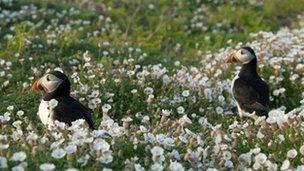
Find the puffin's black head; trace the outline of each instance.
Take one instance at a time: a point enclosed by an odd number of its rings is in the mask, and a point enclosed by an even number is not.
[[[226,62],[228,63],[237,62],[243,65],[246,64],[250,63],[252,61],[256,63],[256,57],[255,53],[253,49],[247,46],[243,47],[237,50],[233,53],[229,54],[226,58]]]
[[[57,97],[68,96],[70,95],[70,82],[67,76],[63,73],[59,71],[52,71],[46,74],[42,77],[34,82],[32,86],[32,90],[35,91],[41,90],[45,92],[45,97],[53,98]]]

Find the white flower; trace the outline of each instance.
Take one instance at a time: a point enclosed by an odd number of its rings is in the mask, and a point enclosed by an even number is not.
[[[207,171],[219,171],[217,169],[213,168],[207,168]]]
[[[223,114],[224,111],[222,107],[216,107],[216,113],[219,114]]]
[[[296,157],[297,155],[297,151],[294,149],[292,149],[287,152],[287,157],[292,159]]]
[[[286,159],[287,160],[284,160],[283,164],[282,162],[281,170],[283,171],[289,169],[290,165],[290,161]]]
[[[8,105],[7,110],[12,111],[14,110],[14,106],[9,106]]]
[[[111,169],[107,168],[103,168],[103,170],[101,171],[114,171]]]
[[[99,106],[97,105],[101,103],[101,99],[99,98],[92,98],[94,99],[90,99],[89,103],[88,101],[88,106],[90,109],[94,109],[98,107]]]
[[[261,139],[265,137],[263,133],[260,131],[258,131],[257,136],[257,138]]]
[[[171,150],[173,151],[168,154],[171,158],[177,159],[175,160],[180,160],[181,158],[181,156],[178,151],[174,149],[175,150]]]
[[[279,141],[280,143],[284,141],[285,141],[285,139],[284,135],[280,134],[278,135]],[[303,150],[304,150],[304,149],[303,148]],[[303,154],[304,154],[304,153],[303,152]]]
[[[125,117],[121,120],[124,122],[130,122],[134,120],[132,118],[128,116],[129,117]]]
[[[163,148],[158,146],[154,146],[151,150],[152,155],[155,156],[160,156],[164,154],[164,149]]]
[[[221,95],[218,97],[218,101],[222,104],[225,104],[225,97]]]
[[[8,80],[6,80],[2,85],[3,87],[7,87],[9,85],[10,81]]]
[[[49,101],[49,105],[50,109],[54,109],[58,104],[58,101],[56,99],[52,99]]]
[[[164,154],[164,150],[160,147],[158,146],[156,146],[151,149],[152,156],[152,160],[155,162],[161,162],[165,160],[165,158],[163,154]]]
[[[80,171],[78,169],[74,168],[69,168],[64,171]]]
[[[261,153],[257,154],[255,157],[255,161],[260,164],[262,165],[266,162],[267,158],[267,156],[265,154]]]
[[[51,153],[51,155],[52,157],[56,159],[60,159],[64,157],[66,155],[66,151],[60,148],[56,149]]]
[[[140,127],[140,131],[143,133],[147,133],[148,131],[148,129],[142,125]]]
[[[131,92],[133,94],[137,93],[138,92],[137,89],[132,89]]]
[[[168,84],[171,82],[171,78],[167,75],[166,74],[162,76],[164,77],[162,78],[163,84],[167,85]]]
[[[42,144],[45,144],[50,140],[46,137],[42,137],[40,140],[41,145]]]
[[[0,143],[0,151],[3,150],[8,149],[9,148],[9,144],[4,144]]]
[[[18,166],[14,166],[11,170],[12,171],[24,171],[25,169],[20,165],[16,165]]]
[[[248,152],[248,153],[241,154],[239,157],[240,160],[241,158],[240,162],[241,161],[245,164],[249,164],[250,166],[251,162],[251,159],[252,153]]]
[[[21,162],[25,160],[26,158],[27,157],[25,152],[19,151],[21,152],[18,152],[14,153],[11,159],[13,161],[17,161]]]
[[[82,156],[78,159],[77,160],[78,163],[81,163],[81,166],[85,166],[87,164],[88,160],[90,157],[90,155],[86,154],[83,156]]]
[[[83,119],[79,119],[77,120],[72,122],[72,125],[67,129],[71,130],[75,130],[73,131],[78,130],[80,130],[78,129],[82,127],[80,126],[83,126],[86,121]]]
[[[170,171],[184,171],[185,170],[183,166],[178,162],[171,162],[169,168]]]
[[[297,171],[304,171],[304,165],[301,165],[297,167],[296,170]]]
[[[58,136],[58,137],[57,141],[55,141],[50,145],[51,149],[58,148],[63,142],[64,144],[65,139],[63,137],[62,139],[60,135],[60,137],[57,135],[54,136]]]
[[[151,169],[150,167],[151,171],[162,171],[164,168],[162,164],[158,163],[153,163],[155,164],[151,165]]]
[[[304,143],[300,148],[300,152],[303,156],[304,154]]]
[[[96,159],[97,160],[102,163],[107,164],[112,162],[113,161],[113,157],[111,153],[113,152],[107,151],[109,152],[104,152],[102,156]]]
[[[152,10],[155,8],[154,4],[149,4],[148,7],[151,11]]]
[[[180,61],[175,61],[174,64],[175,66],[179,66],[180,65]]]
[[[14,122],[13,123],[12,125],[16,128],[20,128],[22,123],[22,121],[18,120]]]
[[[253,165],[253,169],[255,170],[259,170],[261,168],[261,164],[257,162],[256,161]]]
[[[187,142],[188,144],[188,139],[184,136],[180,135],[179,138],[180,141],[186,144]]]
[[[65,147],[66,154],[67,153],[69,155],[75,153],[77,150],[77,146],[73,144],[71,144]]]
[[[224,164],[224,166],[228,168],[232,168],[233,166],[233,162],[229,160],[226,160]]]
[[[250,150],[250,152],[255,153],[253,154],[257,154],[260,153],[261,149],[258,147],[255,148]]]
[[[146,123],[149,122],[150,118],[149,116],[145,115],[142,119],[142,123]]]
[[[100,138],[96,139],[95,140],[93,143],[93,149],[97,151],[98,150],[100,150],[104,152],[104,151],[108,151],[110,149],[110,145],[103,139]]]
[[[134,167],[135,171],[145,171],[144,167],[143,167],[139,164],[134,164]]]
[[[212,93],[213,93],[211,89],[208,88],[204,90],[204,94],[209,101],[211,102],[213,100]]]
[[[110,104],[104,104],[102,107],[103,114],[104,113],[108,113],[108,111],[112,108]]]
[[[153,102],[154,96],[155,95],[150,95],[152,94],[148,95],[148,96],[147,100],[146,100],[148,104],[151,104]]]
[[[38,135],[36,133],[32,132],[31,131],[27,137],[26,138],[27,143],[28,142],[32,141],[36,141],[38,139]]]
[[[277,171],[278,169],[277,170],[278,166],[278,165],[274,163],[271,163],[268,159],[268,161],[265,165],[267,166],[267,170],[272,171]]]
[[[163,142],[163,145],[170,146],[172,147],[175,146],[174,140],[172,138],[168,137],[166,137]]]
[[[177,113],[182,114],[184,114],[185,110],[182,106],[179,106],[177,109]]]
[[[106,56],[110,53],[107,51],[103,51],[103,55]]]
[[[0,156],[0,169],[7,168],[8,167],[7,160],[5,157]]]
[[[145,133],[144,136],[145,141],[152,143],[156,142],[155,141],[155,136],[153,134],[149,133]]]
[[[0,123],[5,123],[9,121],[10,121],[11,117],[10,118],[11,114],[9,112],[5,112],[7,113],[4,113],[3,117],[1,114],[0,117]]]
[[[43,171],[51,171],[55,169],[55,165],[50,163],[43,163],[45,164],[41,164],[39,167],[40,170]]]
[[[190,118],[189,118],[186,114],[182,116],[178,121],[179,124],[183,125],[187,124],[191,124],[192,122]]]
[[[85,62],[89,62],[91,59],[90,55],[88,51],[86,51],[83,55],[83,57],[85,61]]]
[[[93,98],[97,98],[98,97],[100,93],[99,90],[93,90],[89,96],[87,97]]]
[[[284,125],[282,124],[286,122],[287,122],[288,117],[289,116],[285,115],[284,111],[278,110],[273,110],[269,112],[269,116],[266,120],[267,122],[271,124],[276,123],[280,126]]]
[[[154,88],[148,87],[144,89],[144,93],[148,95],[149,95],[153,94],[154,90],[152,89]]]
[[[185,90],[182,92],[182,96],[187,97],[190,95],[190,94],[189,90]]]
[[[66,123],[58,121],[59,120],[55,120],[55,123],[54,121],[55,125],[54,123],[55,127],[58,129],[65,130],[66,128]]]
[[[16,114],[18,115],[16,116],[22,117],[24,115],[24,111],[20,110],[19,111],[18,110]]]
[[[281,89],[274,90],[273,93],[274,96],[279,96],[277,95],[282,94],[287,90],[284,88],[279,88]]]
[[[171,110],[163,109],[162,110],[162,114],[165,116],[169,116],[171,114]]]

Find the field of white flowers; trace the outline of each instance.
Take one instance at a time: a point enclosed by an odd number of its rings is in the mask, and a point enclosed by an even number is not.
[[[0,170],[66,170],[70,171],[81,170],[151,170],[155,171],[166,170],[178,171],[191,170],[304,170],[304,17],[300,17],[301,5],[284,8],[267,1],[232,1],[228,3],[220,1],[208,2],[169,1],[157,2],[115,1],[111,2],[95,1],[30,1],[0,0],[0,159]],[[70,127],[57,121],[54,129],[49,130],[40,123],[37,114],[41,94],[36,94],[30,91],[31,82],[50,70],[60,70],[68,75],[72,83],[72,95],[92,111],[97,129],[93,131],[87,130],[83,125],[84,120],[78,120]],[[244,45],[252,47],[256,52],[259,64],[258,69],[261,76],[269,85],[271,92],[271,110],[267,119],[240,118],[237,114],[236,105],[230,94],[230,83],[241,66],[225,64],[224,59],[227,54]],[[267,14],[277,15],[272,9],[282,9],[277,18],[270,18]],[[263,22],[254,24],[262,18]],[[249,13],[254,16],[252,22]],[[235,10],[238,14],[230,15]]]

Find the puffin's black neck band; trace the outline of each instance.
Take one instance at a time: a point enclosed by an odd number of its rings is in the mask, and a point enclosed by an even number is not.
[[[248,63],[243,65],[239,74],[239,77],[245,80],[254,80],[256,79],[258,75],[257,70],[257,59],[255,58],[253,59]]]

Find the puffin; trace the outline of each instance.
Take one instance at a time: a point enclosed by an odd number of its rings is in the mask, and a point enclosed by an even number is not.
[[[84,119],[91,130],[94,130],[94,124],[91,113],[77,100],[70,96],[71,88],[71,84],[67,76],[63,73],[59,71],[52,71],[47,73],[43,76],[34,82],[31,87],[32,91],[38,91],[40,90],[44,92],[43,97],[40,103],[38,113],[37,113],[41,121],[44,125],[49,127],[53,125],[55,120],[66,123],[70,126],[73,121],[80,119]]]
[[[241,65],[241,69],[239,73],[235,77],[232,82],[231,87],[231,92],[233,97],[236,102],[238,111],[240,117],[244,116],[248,116],[248,114],[254,114],[257,116],[263,116],[268,117],[269,107],[270,102],[269,97],[269,89],[267,83],[262,80],[257,71],[257,59],[256,55],[254,51],[251,47],[246,46],[236,50],[230,54],[226,58],[226,62],[231,63],[235,62]]]

